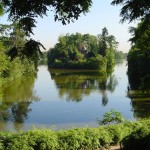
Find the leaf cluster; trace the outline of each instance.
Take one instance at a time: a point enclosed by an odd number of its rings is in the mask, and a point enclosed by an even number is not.
[[[62,22],[62,24],[70,23],[70,21],[72,21],[77,20],[81,13],[86,13],[88,12],[91,5],[92,5],[92,1],[90,0],[83,1],[77,0],[76,1],[72,0],[27,0],[22,0],[20,4],[20,1],[18,0],[12,0],[14,1],[8,0],[1,0],[1,3],[5,9],[5,10],[9,15],[9,20],[14,21],[18,21],[20,26],[21,27],[22,27],[25,32],[26,30],[26,34],[30,34],[31,32],[33,35],[32,28],[36,26],[36,18],[38,17],[42,17],[48,14],[46,13],[50,10],[54,11],[54,18],[56,22],[57,20]]]
[[[122,123],[126,121],[125,119],[120,112],[118,112],[112,109],[112,110],[108,112],[105,114],[104,113],[103,119],[99,121],[100,126],[101,125],[114,124],[118,123]]]
[[[143,19],[139,22],[141,23],[138,23],[137,27],[130,27],[129,29],[129,33],[133,34],[132,35],[132,39],[131,37],[129,40],[132,44],[132,49],[136,48],[140,50],[150,50],[149,42],[150,34],[150,17],[147,17]]]
[[[150,4],[149,0],[113,0],[111,4],[114,5],[122,5],[121,11],[120,14],[121,18],[122,16],[121,22],[123,22],[127,21],[131,22],[137,19],[145,18],[145,17],[150,15]]]

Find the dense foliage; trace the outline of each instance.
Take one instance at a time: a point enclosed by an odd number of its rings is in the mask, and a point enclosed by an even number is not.
[[[104,114],[103,119],[99,121],[100,126],[101,125],[105,125],[112,124],[122,123],[126,121],[125,119],[120,112],[118,112],[112,109],[111,111]]]
[[[150,148],[150,142],[149,144],[150,138],[150,133],[149,126],[145,125],[144,127],[139,129],[135,131],[131,134],[126,137],[123,141],[124,150],[149,150]]]
[[[149,43],[150,35],[150,2],[147,0],[137,1],[139,0],[113,0],[112,3],[112,5],[122,5],[120,16],[122,17],[121,22],[123,22],[127,21],[131,22],[135,20],[140,19],[140,20],[136,28],[132,27],[130,27],[129,31],[132,35],[132,38],[130,38],[132,45],[131,49],[128,55],[128,73],[129,77],[130,87],[131,90],[145,88],[150,88],[149,84],[150,78],[150,74],[149,70],[150,70],[148,66],[150,66],[150,47]]]
[[[129,22],[133,21],[137,19],[148,17],[150,16],[150,5],[149,0],[140,0],[142,1],[138,0],[113,0],[111,4],[114,5],[123,5],[123,7],[121,9],[120,15],[122,18],[121,22],[122,21],[123,22],[129,20]]]
[[[79,33],[73,34],[68,34],[64,36],[60,36],[59,38],[59,42],[53,47],[55,48],[50,49],[48,56],[48,64],[50,68],[55,68],[76,69],[96,69],[102,71],[100,72],[105,72],[108,70],[113,68],[114,64],[114,54],[116,50],[118,42],[117,44],[115,37],[112,35],[108,35],[108,31],[105,27],[102,31],[102,35],[100,34],[97,36],[86,34],[83,35]]]
[[[132,33],[132,38],[129,40],[132,42],[132,46],[130,51],[128,55],[128,70],[129,80],[131,85],[131,89],[136,89],[150,88],[150,68],[149,70],[150,62],[150,47],[149,43],[150,35],[150,20],[149,18],[145,18],[140,22],[136,28],[130,28],[130,33]],[[146,27],[145,25],[146,23]]]
[[[107,126],[101,126],[97,128],[90,128],[74,129],[66,130],[54,131],[46,129],[42,130],[35,130],[17,133],[3,132],[0,133],[0,149],[5,150],[11,150],[18,149],[25,150],[29,149],[34,150],[66,150],[70,149],[75,150],[85,150],[102,148],[106,147],[108,148],[109,146],[118,144],[121,142],[128,136],[135,137],[130,133],[134,133],[137,132],[138,138],[136,135],[138,142],[141,138],[146,136],[145,140],[142,139],[141,141],[147,143],[147,149],[150,149],[149,145],[147,135],[149,136],[150,134],[148,130],[150,126],[150,120],[143,120],[145,121],[130,122],[126,122],[122,124],[119,124]],[[132,143],[132,139],[134,138],[127,138],[129,139],[128,143],[133,145],[137,142]],[[127,141],[123,143],[123,148],[127,148]],[[142,128],[146,129],[141,132],[139,132]],[[142,143],[138,143],[139,145],[141,144],[142,146]],[[139,150],[138,148],[135,150]]]
[[[41,46],[41,44],[33,40],[26,36],[24,31],[20,28],[19,27],[17,22],[13,22],[15,23],[8,25],[4,25],[0,24],[0,85],[2,86],[6,81],[8,82],[13,80],[21,76],[27,76],[35,74],[37,67],[39,58],[40,50],[39,46]],[[30,50],[30,53],[27,52]]]
[[[144,89],[142,90],[149,88],[150,88],[150,68],[149,70],[150,62],[150,51],[144,50],[131,50],[128,55],[128,75],[130,84],[130,88],[133,90],[140,89]]]

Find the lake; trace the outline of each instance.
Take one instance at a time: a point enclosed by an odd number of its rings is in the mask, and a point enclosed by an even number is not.
[[[26,130],[34,128],[43,128],[64,129],[78,127],[98,127],[98,120],[102,119],[104,114],[112,109],[121,112],[126,119],[133,120],[150,116],[150,109],[149,97],[143,98],[141,97],[136,99],[135,97],[129,96],[129,86],[127,74],[127,62],[124,61],[123,63],[116,63],[113,73],[108,75],[102,75],[98,72],[94,71],[86,71],[64,70],[60,70],[48,69],[47,66],[42,65],[38,67],[37,77],[30,77],[23,79],[20,78],[15,81],[10,83],[7,87],[1,89],[0,104],[0,130],[12,130],[10,131]]]

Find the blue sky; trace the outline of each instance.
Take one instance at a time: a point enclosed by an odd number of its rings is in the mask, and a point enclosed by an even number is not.
[[[40,18],[37,19],[37,26],[34,30],[34,34],[33,38],[39,41],[48,49],[54,46],[57,42],[58,38],[60,35],[64,35],[67,33],[74,33],[78,32],[83,34],[88,33],[93,35],[97,35],[102,33],[102,28],[106,27],[107,28],[110,35],[114,35],[119,43],[119,45],[118,49],[124,51],[122,52],[127,52],[130,48],[130,43],[126,41],[130,38],[130,34],[128,32],[128,27],[131,26],[135,26],[136,24],[137,23],[132,23],[128,24],[128,22],[127,22],[123,24],[119,23],[121,18],[120,18],[119,14],[120,12],[121,6],[114,6],[110,5],[110,4],[112,0],[93,0],[93,4],[91,8],[90,7],[90,12],[85,15],[81,15],[81,17],[76,21],[67,25],[62,25],[61,22],[56,22],[54,21],[53,12],[51,11],[48,12],[48,17]],[[6,16],[5,16],[1,18],[0,19],[0,23],[6,23]]]

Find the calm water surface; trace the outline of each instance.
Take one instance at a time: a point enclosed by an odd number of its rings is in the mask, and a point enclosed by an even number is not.
[[[52,128],[57,129],[77,127],[86,127],[84,126],[94,127],[98,126],[97,120],[102,118],[104,114],[112,109],[122,112],[125,118],[130,120],[137,119],[142,113],[144,109],[148,111],[146,115],[150,115],[149,110],[150,106],[147,102],[140,106],[139,103],[134,103],[127,95],[128,83],[128,79],[126,74],[127,70],[126,62],[116,64],[114,72],[110,75],[106,76],[103,76],[96,72],[86,71],[72,71],[52,70],[48,70],[47,66],[39,66],[39,70],[36,78],[32,77],[25,79],[18,79],[17,81],[13,82],[5,88],[3,88],[1,93],[0,110],[0,130],[26,130],[34,128]]]

